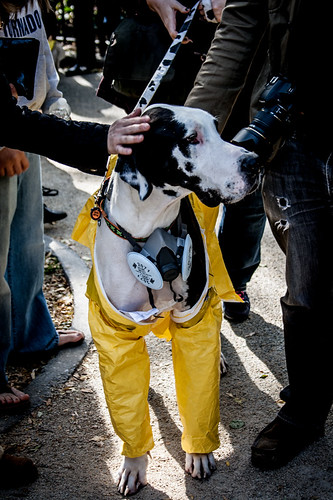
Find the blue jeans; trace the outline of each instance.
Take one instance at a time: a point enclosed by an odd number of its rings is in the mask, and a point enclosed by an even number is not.
[[[311,140],[289,141],[281,149],[265,173],[263,185],[263,196],[266,213],[275,238],[286,256],[286,276],[287,292],[281,300],[283,316],[286,358],[289,386],[282,391],[281,396],[286,402],[279,415],[283,419],[302,427],[322,429],[332,404],[333,392],[333,327],[332,323],[333,303],[333,246],[332,239],[333,217],[333,162],[332,153],[319,148],[320,153],[311,145]]]
[[[40,156],[27,154],[30,164],[29,169],[19,176],[0,178],[0,229],[1,233],[0,244],[0,384],[6,381],[5,369],[9,352],[22,353],[30,353],[50,350],[58,345],[58,335],[51,319],[42,290],[44,271],[43,206],[42,201]]]
[[[262,199],[261,190],[257,189],[255,192],[247,196],[238,203],[228,205],[223,207],[223,213],[218,236],[220,246],[226,267],[234,287],[238,291],[245,290],[248,282],[259,265],[261,256],[260,248],[266,220]]]

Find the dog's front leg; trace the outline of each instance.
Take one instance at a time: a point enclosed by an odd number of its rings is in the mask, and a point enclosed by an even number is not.
[[[223,376],[227,374],[228,370],[228,366],[229,366],[227,361],[223,353],[221,351],[220,364],[221,376]]]
[[[148,455],[147,453],[139,457],[131,458],[125,456],[122,464],[118,471],[118,481],[117,483],[118,491],[126,496],[136,493],[139,489],[147,484],[146,473],[148,465]]]
[[[212,472],[216,470],[216,466],[214,458],[213,453],[206,454],[186,453],[185,471],[190,474],[194,478],[202,479],[201,478],[206,479],[210,477]]]

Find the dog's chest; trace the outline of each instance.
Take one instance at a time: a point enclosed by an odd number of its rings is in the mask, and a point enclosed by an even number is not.
[[[133,250],[132,245],[125,239],[120,238],[111,232],[104,220],[97,229],[94,260],[99,279],[105,294],[113,306],[120,311],[135,312],[156,310],[156,314],[168,310],[184,311],[189,309],[198,301],[207,281],[205,261],[205,252],[200,229],[190,204],[186,198],[181,205],[181,216],[187,227],[193,242],[194,249],[191,272],[186,282],[182,279],[181,275],[171,282],[164,282],[161,290],[150,290],[135,278],[129,267],[127,260],[127,254]]]

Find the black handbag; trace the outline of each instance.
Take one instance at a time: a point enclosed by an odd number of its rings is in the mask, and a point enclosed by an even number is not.
[[[106,56],[103,72],[103,76],[96,95],[107,101],[122,107],[128,112],[132,109],[143,92],[167,51],[172,41],[159,16],[155,14],[143,16],[140,15],[124,18],[117,27],[112,35]],[[182,45],[172,65],[164,77],[154,99],[154,102],[167,102],[171,104],[183,104],[193,84],[194,79],[202,63],[202,58],[207,51],[215,31],[215,26],[211,23],[201,22],[195,19],[191,26],[189,34],[194,43]]]
[[[0,38],[0,72],[5,75],[9,83],[13,84],[17,91],[18,95],[24,96],[29,100],[33,99],[34,91],[34,86],[36,69],[39,51],[39,40],[32,38]]]
[[[129,97],[136,97],[140,96],[146,85],[154,73],[167,50],[171,42],[171,40],[166,30],[158,19],[153,21],[138,17],[132,17],[123,19],[117,27],[112,35],[109,47],[106,55],[104,75],[106,73],[114,82],[114,87],[117,92]],[[171,81],[174,75],[174,71],[171,67],[165,78],[165,81]]]

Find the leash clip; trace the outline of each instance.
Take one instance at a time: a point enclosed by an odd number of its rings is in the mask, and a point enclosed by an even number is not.
[[[111,181],[111,177],[105,177],[102,182],[99,190],[95,196],[95,205],[90,211],[90,215],[93,220],[98,222],[100,226],[101,222],[101,219],[103,215],[102,208],[102,204],[103,202],[108,196],[111,191],[111,189],[110,189],[112,185]]]

